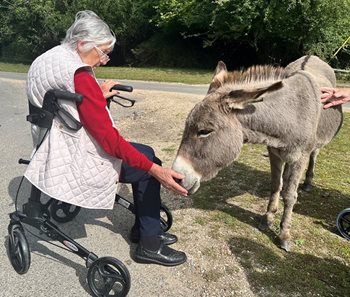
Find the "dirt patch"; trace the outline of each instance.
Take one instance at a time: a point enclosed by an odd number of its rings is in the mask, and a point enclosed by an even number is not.
[[[232,253],[226,236],[219,235],[225,229],[218,227],[216,234],[212,233],[213,228],[205,223],[210,212],[200,209],[193,208],[191,198],[183,198],[175,195],[166,190],[162,190],[162,200],[172,211],[174,218],[174,223],[171,231],[179,236],[179,241],[175,247],[186,252],[188,260],[185,264],[172,268],[166,268],[153,265],[144,266],[146,273],[160,273],[167,284],[167,292],[159,292],[159,296],[242,296],[246,297],[257,296],[250,290],[250,285],[238,259]],[[155,150],[158,157],[162,158],[164,166],[170,167],[175,156],[182,134],[186,117],[195,104],[201,100],[203,96],[163,92],[145,91],[135,91],[132,96],[139,99],[133,108],[125,109],[115,104],[111,105],[111,112],[118,128],[127,140],[151,145]],[[155,296],[147,294],[143,296]]]
[[[186,116],[196,103],[202,99],[199,95],[176,94],[165,92],[141,91],[132,93],[137,101],[134,107],[130,108],[123,108],[116,104],[111,107],[111,112],[119,130],[121,131],[125,138],[131,141],[143,143],[152,146],[165,164],[173,157],[181,138]]]

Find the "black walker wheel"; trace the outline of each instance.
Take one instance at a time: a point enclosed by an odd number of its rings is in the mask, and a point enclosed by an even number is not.
[[[160,209],[160,219],[161,227],[164,232],[168,231],[171,227],[173,222],[173,219],[172,214],[168,207],[162,203]]]
[[[60,223],[64,223],[68,222],[72,220],[77,216],[80,211],[81,207],[77,206],[57,200],[55,200],[51,203],[50,208],[50,215],[55,221]]]
[[[30,266],[31,259],[28,241],[25,236],[23,228],[20,224],[16,223],[11,223],[8,227],[9,238],[8,243],[9,258],[12,265],[15,270],[18,274],[25,274],[28,270]]]
[[[92,263],[88,270],[87,277],[88,284],[90,289],[95,297],[100,297],[117,296],[119,297],[126,296],[129,291],[130,287],[130,275],[127,269],[123,263],[116,259],[112,257],[103,257],[99,258]]]
[[[342,211],[339,214],[337,218],[336,224],[339,232],[340,232],[342,236],[348,240],[350,240],[350,208],[347,208]]]

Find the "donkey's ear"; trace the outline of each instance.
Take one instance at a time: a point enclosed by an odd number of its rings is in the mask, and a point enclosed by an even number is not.
[[[219,73],[223,71],[227,72],[227,68],[225,63],[223,61],[219,61],[214,72],[213,77],[214,77],[219,74]]]
[[[231,109],[243,109],[250,104],[263,101],[263,99],[261,96],[267,92],[272,92],[277,90],[283,87],[283,85],[282,81],[280,81],[263,88],[259,88],[252,90],[248,91],[244,90],[235,90],[231,91],[223,96],[222,99],[222,103],[227,106]]]
[[[227,68],[224,62],[223,61],[219,61],[214,72],[211,84],[210,85],[207,93],[209,94],[217,89],[223,84],[224,76],[227,71]]]

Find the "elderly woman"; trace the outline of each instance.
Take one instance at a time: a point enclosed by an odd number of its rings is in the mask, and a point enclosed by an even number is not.
[[[178,265],[186,261],[186,254],[167,246],[177,241],[177,236],[162,232],[160,222],[160,184],[181,195],[187,196],[187,191],[178,184],[174,179],[183,179],[182,175],[168,168],[161,167],[161,161],[156,157],[152,148],[144,145],[128,143],[115,127],[106,105],[106,99],[118,93],[110,88],[118,82],[108,80],[99,85],[94,75],[93,69],[108,62],[108,55],[113,49],[116,39],[109,26],[92,11],[81,11],[76,14],[75,21],[67,31],[62,44],[51,49],[40,56],[33,62],[28,73],[27,86],[27,93],[30,103],[41,108],[45,92],[54,88],[78,93],[84,96],[82,103],[77,103],[60,100],[61,106],[83,125],[78,131],[67,129],[56,117],[48,134],[43,132],[36,126],[32,126],[33,139],[36,146],[40,143],[32,158],[25,175],[30,182],[50,197],[72,204],[88,208],[109,209],[113,208],[116,190],[116,182],[131,183],[136,211],[135,222],[130,234],[131,241],[138,244],[134,257],[135,261],[145,263],[154,263],[169,266]]]

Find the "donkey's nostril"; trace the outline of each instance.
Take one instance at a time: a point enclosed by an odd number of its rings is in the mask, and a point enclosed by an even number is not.
[[[174,178],[175,182],[179,184],[182,182],[182,179]]]

